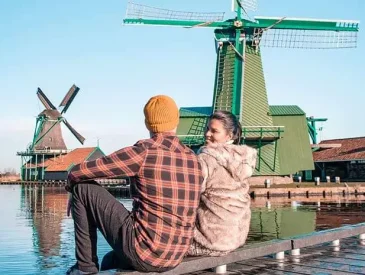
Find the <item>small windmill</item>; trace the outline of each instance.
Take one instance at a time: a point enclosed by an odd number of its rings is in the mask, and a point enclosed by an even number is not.
[[[62,134],[61,127],[61,123],[64,123],[67,127],[81,144],[85,143],[84,142],[85,138],[74,129],[65,118],[64,115],[67,111],[80,89],[77,86],[73,85],[65,96],[61,103],[58,107],[63,107],[61,111],[57,110],[57,109],[47,97],[40,88],[38,88],[37,95],[40,101],[41,101],[45,108],[37,117],[36,121],[36,125],[33,140],[31,145],[30,150],[67,150]]]
[[[82,145],[84,142],[85,138],[74,129],[69,123],[64,116],[80,89],[77,86],[73,85],[67,93],[59,106],[63,108],[60,111],[56,108],[39,87],[37,91],[37,96],[44,106],[46,108],[36,117],[36,124],[33,139],[29,147],[25,151],[17,152],[17,155],[21,157],[21,168],[20,168],[22,180],[44,180],[45,170],[45,163],[48,160],[67,153],[67,148],[62,135],[61,123],[64,123],[65,125]]]
[[[232,9],[236,14],[235,18],[224,20],[224,13],[202,13],[167,10],[129,2],[124,23],[138,25],[172,26],[190,28],[214,28],[217,54],[216,70],[212,106],[205,107],[181,108],[180,113],[181,120],[178,131],[183,142],[194,148],[203,145],[203,135],[208,115],[217,110],[229,110],[238,117],[243,126],[244,143],[257,147],[259,152],[257,174],[266,175],[286,175],[301,170],[313,170],[313,160],[310,147],[307,127],[304,134],[294,134],[299,131],[290,132],[292,127],[288,121],[274,122],[273,113],[288,114],[294,116],[303,116],[304,121],[297,119],[295,123],[306,126],[305,113],[301,110],[292,106],[269,106],[264,78],[260,47],[273,47],[313,49],[356,48],[359,22],[350,20],[303,19],[295,18],[258,16],[251,19],[247,12],[256,10],[258,3],[254,0],[232,0]],[[280,140],[283,135],[292,134],[291,138]],[[291,152],[290,158],[287,152]],[[295,165],[291,163],[300,163]]]

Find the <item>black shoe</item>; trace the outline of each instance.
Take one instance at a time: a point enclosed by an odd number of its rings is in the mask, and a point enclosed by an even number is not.
[[[105,254],[105,255],[102,260],[100,268],[100,271],[103,271],[113,269],[117,269],[118,267],[118,259],[115,252],[113,250]]]
[[[97,272],[87,272],[79,270],[77,264],[75,264],[66,271],[66,275],[86,275],[97,274]]]

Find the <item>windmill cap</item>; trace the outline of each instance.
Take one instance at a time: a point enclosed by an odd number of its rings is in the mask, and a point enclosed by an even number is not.
[[[164,95],[158,95],[149,99],[144,108],[145,122],[147,129],[152,132],[155,133],[170,131],[177,127],[179,120],[179,111],[177,106],[175,102],[171,97]]]

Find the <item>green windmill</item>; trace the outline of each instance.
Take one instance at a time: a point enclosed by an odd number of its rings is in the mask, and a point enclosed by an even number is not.
[[[260,47],[302,48],[307,49],[356,48],[359,21],[352,21],[313,19],[305,19],[278,17],[258,17],[250,18],[247,11],[256,9],[256,0],[232,0],[232,8],[236,14],[235,18],[224,20],[224,13],[200,13],[168,10],[129,2],[124,24],[171,26],[178,26],[188,28],[195,28],[199,27],[214,28],[217,55],[215,79],[213,97],[211,106],[205,107],[188,107],[180,109],[180,124],[178,130],[178,134],[183,142],[194,149],[200,148],[204,141],[203,135],[208,116],[216,110],[227,110],[239,117],[243,127],[243,143],[257,148],[259,153],[256,175],[289,175],[299,171],[314,169],[312,154],[307,127],[306,114],[297,106],[269,106],[264,78]]]

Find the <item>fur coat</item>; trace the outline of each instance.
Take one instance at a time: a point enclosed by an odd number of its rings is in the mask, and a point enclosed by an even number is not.
[[[202,147],[198,157],[201,164],[204,178],[200,203],[197,213],[196,227],[194,233],[194,238],[188,254],[197,256],[202,255],[218,256],[223,255],[241,246],[245,243],[249,230],[251,214],[250,205],[249,187],[247,179],[252,176],[256,165],[257,151],[250,147],[243,145],[221,144],[213,145],[206,147]]]

